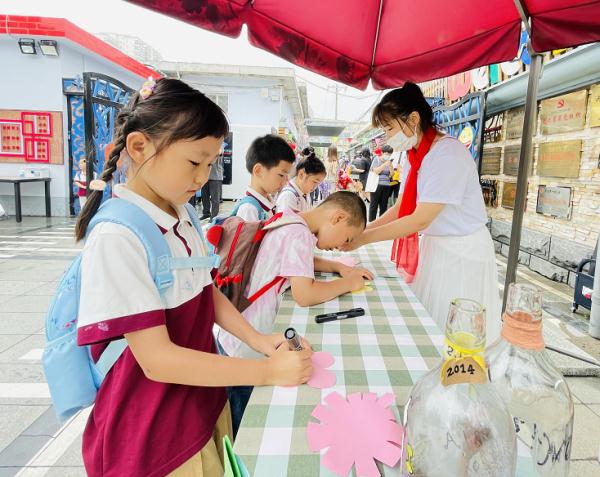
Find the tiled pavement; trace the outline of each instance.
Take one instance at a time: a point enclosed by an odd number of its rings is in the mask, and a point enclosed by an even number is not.
[[[72,236],[74,221],[67,219],[52,219],[25,217],[21,225],[11,219],[0,222],[0,477],[19,475],[31,477],[45,476],[64,477],[85,475],[81,458],[81,435],[87,414],[82,413],[64,425],[58,423],[52,409],[40,362],[44,340],[43,329],[45,312],[61,275],[80,247],[74,243]],[[595,477],[600,475],[599,453],[600,441],[600,377],[567,377],[575,402],[575,420],[571,470],[570,475],[574,477]],[[585,339],[585,324],[574,320],[568,311],[570,289],[555,284],[527,271],[522,271],[520,280],[534,280],[536,285],[546,287],[547,310],[553,314],[546,316],[546,339],[568,346],[573,335],[580,340]],[[553,355],[561,367],[573,374],[579,369],[591,369],[567,358],[563,359]],[[587,351],[597,356],[592,350],[597,348],[593,342]],[[500,275],[505,270],[500,262]]]

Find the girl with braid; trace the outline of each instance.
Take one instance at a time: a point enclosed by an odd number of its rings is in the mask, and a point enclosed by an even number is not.
[[[229,127],[223,111],[202,93],[175,79],[161,79],[155,82],[147,82],[117,116],[114,143],[101,178],[90,184],[92,191],[77,222],[76,235],[78,240],[86,239],[81,261],[81,286],[78,325],[78,345],[91,345],[92,358],[97,359],[110,341],[125,337],[128,346],[105,377],[99,390],[83,436],[83,457],[88,476],[120,476],[143,477],[223,475],[222,437],[231,433],[230,411],[224,386],[257,385],[295,385],[305,382],[312,374],[310,345],[304,341],[305,350],[297,352],[280,345],[284,335],[265,335],[256,331],[214,286],[207,269],[173,269],[174,283],[162,296],[154,284],[141,240],[129,229],[116,223],[101,222],[86,236],[87,227],[102,201],[103,190],[113,178],[120,157],[129,162],[128,181],[114,186],[114,195],[138,206],[153,220],[162,233],[174,257],[201,256],[207,253],[202,239],[194,227],[184,205],[206,183],[211,166],[217,159]],[[267,357],[263,359],[243,359],[220,356],[216,353],[213,331],[215,323]]]

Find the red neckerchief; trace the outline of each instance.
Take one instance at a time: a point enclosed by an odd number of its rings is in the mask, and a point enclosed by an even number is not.
[[[417,203],[417,180],[420,167],[425,156],[429,151],[436,136],[436,128],[430,127],[424,134],[416,151],[413,147],[408,153],[408,160],[410,164],[410,169],[406,181],[398,214],[398,218],[404,217],[410,215],[415,211]],[[403,277],[407,283],[412,283],[418,266],[419,258],[419,242],[418,233],[416,232],[407,236],[395,239],[392,248],[391,259],[396,265],[397,269]]]

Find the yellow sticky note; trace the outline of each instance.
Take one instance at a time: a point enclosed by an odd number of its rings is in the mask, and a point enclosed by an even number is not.
[[[365,285],[361,289],[351,292],[354,294],[366,293],[369,292],[373,291],[373,288],[370,281],[365,281]]]

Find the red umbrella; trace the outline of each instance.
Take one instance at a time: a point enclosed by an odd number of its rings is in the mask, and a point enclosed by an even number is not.
[[[515,280],[532,151],[537,109],[537,88],[542,65],[540,52],[600,41],[600,0],[455,0],[448,2],[435,0],[128,0],[203,28],[233,37],[239,36],[243,24],[247,25],[250,42],[291,62],[348,85],[364,89],[371,78],[375,88],[384,89],[400,86],[406,81],[420,82],[449,76],[481,66],[511,60],[516,56],[523,21],[529,34],[532,57],[525,109],[524,122],[505,288],[505,303],[509,283]]]
[[[398,0],[154,0],[129,0],[135,3],[209,30],[232,37],[239,37],[243,24],[247,25],[250,42],[293,63],[343,83],[364,89],[371,78],[375,88],[382,89],[399,86],[408,80],[418,82],[444,77],[485,65],[511,60],[516,56],[521,30],[520,4],[531,19],[532,30],[531,39],[534,50],[541,51],[578,45],[600,40],[600,0],[455,0],[448,2],[437,0],[402,1]]]

